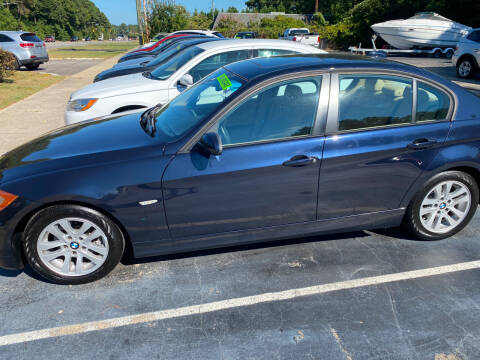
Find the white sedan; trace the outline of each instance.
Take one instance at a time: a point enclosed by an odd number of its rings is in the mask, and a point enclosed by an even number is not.
[[[204,43],[187,48],[174,57],[160,65],[154,71],[117,77],[94,83],[87,86],[72,94],[65,113],[65,121],[67,125],[103,116],[151,107],[159,104],[162,105],[174,98],[184,90],[217,69],[230,63],[251,58],[303,53],[327,53],[324,51],[310,46],[289,41],[277,40],[249,39],[247,40],[226,40]]]

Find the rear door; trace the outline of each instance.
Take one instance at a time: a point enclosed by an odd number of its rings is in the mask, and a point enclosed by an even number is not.
[[[397,209],[410,186],[433,159],[444,142],[448,133],[453,106],[453,98],[445,91],[431,84],[400,75],[367,73],[346,73],[332,75],[331,97],[325,145],[319,185],[318,219],[324,219],[378,212]]]

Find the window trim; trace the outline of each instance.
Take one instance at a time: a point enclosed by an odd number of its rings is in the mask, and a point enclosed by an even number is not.
[[[331,76],[328,70],[319,70],[299,73],[292,73],[275,77],[261,82],[253,86],[231,102],[222,109],[207,122],[181,147],[177,154],[185,154],[190,153],[193,148],[204,134],[218,121],[238,106],[245,100],[257,92],[277,83],[304,78],[321,77],[322,79],[320,94],[317,106],[317,112],[314,121],[312,134],[294,137],[258,141],[231,145],[226,145],[224,149],[245,146],[249,146],[264,143],[270,143],[308,138],[320,137],[325,135],[324,129],[327,117],[329,103],[328,102],[330,96]]]
[[[435,83],[428,78],[402,71],[370,68],[372,69],[352,70],[344,70],[332,72],[330,92],[330,105],[328,113],[325,135],[330,135],[377,130],[395,127],[416,126],[430,123],[451,122],[456,114],[458,101],[456,94],[450,89],[440,84]],[[379,75],[405,77],[412,80],[412,90],[413,94],[412,101],[412,121],[409,123],[385,125],[358,129],[344,130],[338,130],[339,100],[339,76],[344,74],[375,75]],[[446,119],[440,120],[429,120],[420,122],[416,122],[417,94],[418,81],[423,82],[430,86],[437,88],[448,96],[450,100],[450,105]]]

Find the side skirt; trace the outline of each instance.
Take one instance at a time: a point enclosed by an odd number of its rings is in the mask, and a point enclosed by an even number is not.
[[[372,229],[387,228],[399,226],[401,224],[406,208],[350,216],[338,218],[263,228],[227,232],[175,239],[173,242],[154,241],[148,242],[134,243],[134,256],[138,258],[179,253],[255,243],[285,239],[305,237],[315,235],[325,235],[329,234]]]

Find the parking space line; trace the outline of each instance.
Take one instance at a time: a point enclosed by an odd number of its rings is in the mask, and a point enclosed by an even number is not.
[[[0,336],[0,346],[4,346],[69,335],[79,334],[157,321],[187,316],[195,315],[271,302],[276,302],[337,291],[396,282],[452,273],[467,270],[480,269],[480,260],[449,265],[403,272],[344,281],[288,290],[230,299],[202,304],[133,315],[58,327]]]

